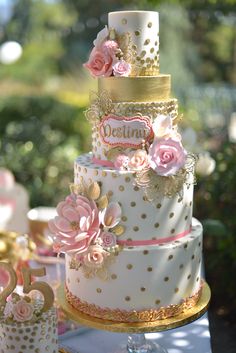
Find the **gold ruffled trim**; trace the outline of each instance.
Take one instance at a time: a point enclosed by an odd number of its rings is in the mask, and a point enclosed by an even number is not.
[[[189,309],[196,305],[201,295],[202,291],[202,283],[200,288],[193,296],[189,297],[184,300],[179,304],[170,305],[166,307],[162,307],[158,309],[142,310],[138,311],[134,310],[129,311],[125,310],[116,309],[102,308],[94,304],[90,304],[85,301],[81,301],[79,298],[72,294],[65,285],[66,300],[77,310],[91,316],[108,320],[120,322],[143,322],[160,320],[169,318],[170,317],[176,316]]]
[[[110,97],[113,102],[153,102],[161,100],[166,100],[170,98],[171,84],[171,80],[170,75],[164,75],[163,74],[156,76],[150,76],[128,77],[118,77],[98,78],[98,92],[100,93],[106,90]]]

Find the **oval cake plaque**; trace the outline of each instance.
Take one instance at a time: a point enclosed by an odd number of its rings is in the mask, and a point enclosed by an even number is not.
[[[104,143],[109,145],[113,147],[123,147],[127,148],[132,147],[136,148],[141,147],[143,140],[148,141],[152,140],[153,134],[152,126],[149,117],[143,116],[126,117],[109,114],[102,119],[99,126],[100,135]]]

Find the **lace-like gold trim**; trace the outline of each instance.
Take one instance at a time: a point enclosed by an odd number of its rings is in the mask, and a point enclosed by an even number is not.
[[[103,318],[101,319],[122,322],[140,322],[153,321],[160,320],[179,315],[181,313],[195,306],[199,299],[201,295],[202,291],[202,283],[200,289],[192,296],[184,300],[179,304],[171,305],[157,309],[144,310],[138,311],[134,310],[130,311],[117,309],[102,308],[94,304],[90,304],[85,301],[81,301],[79,298],[72,294],[65,285],[66,297],[67,301],[77,310],[94,317]]]

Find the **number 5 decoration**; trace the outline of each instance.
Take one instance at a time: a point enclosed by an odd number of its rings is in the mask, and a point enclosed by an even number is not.
[[[46,282],[40,281],[36,281],[33,283],[31,283],[31,276],[42,277],[46,275],[46,270],[43,266],[43,268],[31,269],[33,268],[22,268],[21,272],[23,277],[23,293],[27,294],[33,290],[40,291],[44,298],[44,304],[42,310],[44,312],[48,310],[53,306],[54,300],[54,294],[52,288]],[[17,284],[17,277],[16,273],[11,264],[2,262],[0,262],[0,270],[6,271],[9,275],[9,279],[7,285],[0,294],[0,305],[5,306],[7,298],[14,290]]]

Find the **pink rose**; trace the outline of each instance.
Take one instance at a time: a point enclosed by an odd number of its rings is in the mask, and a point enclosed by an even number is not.
[[[113,233],[107,232],[103,232],[100,237],[102,242],[102,244],[101,245],[106,248],[107,247],[112,247],[116,245],[116,237]]]
[[[129,76],[129,75],[131,71],[131,65],[125,61],[123,60],[119,60],[118,62],[113,65],[113,72],[114,76],[120,76],[125,77]]]
[[[90,55],[88,62],[84,64],[84,68],[85,66],[91,73],[94,77],[108,77],[112,75],[113,69],[113,65],[116,61],[117,60],[115,54],[116,51],[118,47],[117,43],[113,41],[106,41],[101,47],[101,48],[94,47]]]
[[[99,213],[95,202],[86,198],[86,197],[78,195],[70,195],[66,200],[59,203],[57,207],[57,211],[58,215],[54,219],[49,221],[49,228],[54,236],[55,245],[54,248],[61,252],[81,253],[87,249],[92,241],[99,235]]]
[[[31,320],[33,316],[34,310],[34,308],[32,304],[26,302],[25,300],[21,299],[13,305],[12,311],[13,317],[16,321],[21,322],[23,322]]]
[[[129,157],[127,155],[121,154],[117,156],[114,162],[114,165],[116,169],[123,170],[127,170],[129,163]]]
[[[178,171],[178,170],[184,166],[186,159],[187,153],[182,146],[180,142],[170,139],[154,139],[154,140],[149,150],[150,162],[150,166],[158,175],[165,176],[175,175]]]
[[[93,245],[88,248],[88,252],[83,256],[83,262],[87,267],[94,268],[98,268],[102,267],[104,260],[107,255],[106,251],[99,245]]]
[[[140,149],[136,151],[131,153],[130,158],[130,160],[129,165],[130,169],[137,170],[141,170],[148,166],[148,156],[146,151]]]

